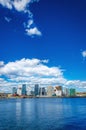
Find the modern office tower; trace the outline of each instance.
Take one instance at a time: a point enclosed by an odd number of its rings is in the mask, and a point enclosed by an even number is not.
[[[18,87],[17,92],[17,93],[20,97],[22,94],[22,87]]]
[[[26,84],[23,84],[22,87],[22,95],[26,95],[26,91],[27,93],[26,88]]]
[[[13,95],[16,95],[17,93],[17,88],[15,87],[13,87],[12,92]]]
[[[69,91],[69,96],[76,96],[76,90],[73,88],[72,87]]]
[[[58,96],[62,96],[62,86],[56,86],[54,90],[57,97]]]
[[[55,92],[54,93],[54,88],[52,86],[48,86],[47,89],[47,96],[51,97],[52,96],[53,96]]]
[[[41,96],[45,96],[46,95],[46,91],[45,87],[41,87],[39,90],[39,95]]]
[[[63,96],[64,95],[65,96],[69,96],[69,89],[68,88],[64,88]]]
[[[46,95],[46,91],[45,87],[42,87],[42,94],[43,96]]]
[[[39,95],[39,85],[37,84],[35,84],[34,91],[34,95],[37,96]]]
[[[28,96],[31,95],[31,92],[29,88],[27,90],[27,94]]]
[[[29,86],[28,85],[26,91],[27,89],[27,95],[30,96],[34,96],[34,92],[33,87]]]

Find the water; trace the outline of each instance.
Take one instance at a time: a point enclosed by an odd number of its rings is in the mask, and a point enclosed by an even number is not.
[[[0,130],[86,130],[86,98],[32,98],[30,99],[0,99]]]

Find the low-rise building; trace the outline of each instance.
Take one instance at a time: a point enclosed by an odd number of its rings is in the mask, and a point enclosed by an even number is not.
[[[0,98],[7,98],[8,95],[5,93],[0,93]]]

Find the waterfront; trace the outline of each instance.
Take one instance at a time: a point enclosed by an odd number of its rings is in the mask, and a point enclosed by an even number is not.
[[[85,130],[86,128],[86,123],[85,125],[86,119],[86,98],[33,98],[29,99],[0,99],[0,130],[70,130]]]

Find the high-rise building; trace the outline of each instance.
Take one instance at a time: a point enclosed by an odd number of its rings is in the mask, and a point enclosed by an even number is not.
[[[13,87],[12,92],[13,95],[17,94],[17,88],[15,87]]]
[[[56,86],[54,90],[57,97],[58,96],[62,96],[62,86]]]
[[[39,95],[42,96],[46,95],[46,91],[45,87],[41,87],[39,90]]]
[[[69,89],[68,88],[64,88],[63,96],[64,95],[65,96],[69,96]]]
[[[52,96],[53,96],[55,92],[54,93],[54,88],[52,86],[48,86],[47,89],[47,96],[51,97]]]
[[[76,90],[73,88],[72,87],[69,91],[69,96],[76,96]]]
[[[17,92],[17,93],[20,97],[22,94],[22,87],[18,87]]]
[[[20,97],[22,94],[22,85],[20,85],[22,84],[18,85],[17,92],[17,93]]]
[[[39,85],[37,84],[35,84],[34,91],[34,95],[37,96],[39,95]]]
[[[26,95],[26,91],[27,93],[26,88],[26,84],[23,84],[22,87],[22,95]]]

